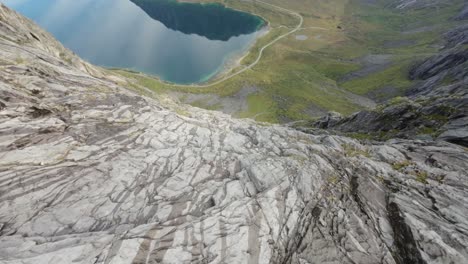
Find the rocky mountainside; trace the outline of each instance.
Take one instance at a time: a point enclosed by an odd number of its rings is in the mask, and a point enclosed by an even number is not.
[[[408,91],[406,97],[395,98],[373,110],[362,111],[348,117],[343,117],[336,113],[330,113],[313,124],[315,127],[347,133],[354,133],[358,136],[381,140],[395,137],[404,138],[418,138],[428,140],[438,139],[455,143],[467,147],[468,141],[468,23],[455,28],[444,35],[446,44],[438,54],[414,66],[409,73],[411,79],[418,80],[418,84]]]
[[[340,136],[307,134],[290,128],[235,119],[223,114],[177,104],[170,100],[147,92],[143,95],[127,89],[124,78],[83,62],[31,22],[0,4],[0,263],[107,263],[449,263],[468,263],[468,154],[466,148],[443,141],[395,140],[371,144]]]

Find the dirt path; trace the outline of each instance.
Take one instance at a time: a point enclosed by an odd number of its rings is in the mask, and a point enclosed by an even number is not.
[[[254,67],[261,59],[263,55],[263,51],[278,41],[302,29],[303,21],[303,17],[298,13],[278,6],[258,0],[255,2],[258,2],[286,12],[291,14],[299,18],[300,20],[298,24],[295,28],[288,32],[276,38],[265,45],[261,48],[257,57],[255,61],[249,65],[238,71],[232,74],[226,76],[218,80],[204,85],[192,84],[188,85],[180,84],[164,83],[173,87],[186,87],[205,88],[214,86],[232,78]]]

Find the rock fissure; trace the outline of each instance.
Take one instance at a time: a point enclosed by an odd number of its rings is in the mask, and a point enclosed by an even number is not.
[[[429,70],[437,57],[424,62],[420,72],[436,73],[416,92],[438,96],[433,102],[404,102],[402,107],[389,106],[384,115],[361,114],[339,121],[336,116],[323,123],[324,127],[333,124],[352,130],[356,121],[371,131],[379,131],[379,122],[386,119],[385,132],[394,128],[409,129],[406,138],[378,142],[358,140],[317,130],[312,135],[281,125],[263,125],[247,119],[235,119],[227,115],[179,104],[155,92],[139,94],[130,89],[132,82],[125,77],[86,63],[64,48],[49,35],[28,20],[0,4],[0,57],[10,64],[0,69],[0,262],[5,264],[122,263],[279,263],[302,264],[308,263],[345,264],[468,263],[467,153],[465,148],[448,142],[464,142],[463,86],[456,84],[443,88],[433,86],[432,78],[439,78],[439,70]],[[441,132],[440,141],[418,140],[411,137],[413,118],[430,116]],[[464,63],[453,66],[450,72],[462,72]],[[401,122],[388,123],[393,115],[402,116]],[[408,112],[425,110],[424,114],[412,114]]]

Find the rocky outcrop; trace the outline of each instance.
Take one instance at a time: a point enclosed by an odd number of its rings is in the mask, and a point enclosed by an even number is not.
[[[464,20],[468,19],[468,3],[467,5],[466,3],[464,7],[460,12],[455,18],[457,20]]]
[[[0,254],[0,263],[302,263],[468,263],[468,257],[468,154],[464,148],[445,142],[428,142],[409,140],[392,140],[385,143],[365,144],[353,139],[338,136],[306,134],[290,128],[234,119],[226,115],[177,104],[170,100],[129,84],[129,80],[83,62],[30,22],[0,5]],[[146,95],[129,91],[130,86]]]
[[[459,65],[464,64],[468,60],[468,50],[462,50],[456,51],[445,52],[439,55],[434,56],[427,60],[423,63],[412,69],[409,74],[411,79],[417,79],[426,80],[430,78],[440,74],[450,69],[455,68]],[[463,69],[466,69],[464,65]]]
[[[451,4],[452,0],[401,0],[395,0],[397,1],[392,1],[388,4],[391,6],[397,9],[413,9],[432,8],[436,8],[442,5],[447,5]]]
[[[468,44],[468,24],[464,25],[461,25],[446,33],[444,36],[446,40],[446,45],[451,48],[455,46],[459,46]]]
[[[333,130],[339,133],[349,133],[361,138],[384,140],[395,137],[410,139],[415,138],[430,140],[436,139],[444,140],[468,147],[468,128],[467,124],[468,112],[468,50],[465,45],[468,41],[468,26],[462,25],[450,31],[444,35],[447,41],[446,47],[437,54],[414,66],[409,73],[409,77],[419,82],[406,92],[407,97],[393,99],[372,110],[367,110],[356,113],[348,117],[337,117],[334,113],[330,123],[330,116],[326,116],[314,122],[313,126],[319,128]]]

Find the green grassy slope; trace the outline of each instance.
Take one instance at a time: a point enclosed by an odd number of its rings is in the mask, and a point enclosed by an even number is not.
[[[277,42],[265,50],[262,58],[256,66],[233,78],[211,87],[203,88],[173,86],[164,84],[153,78],[128,72],[118,71],[119,73],[136,80],[129,85],[138,85],[147,87],[161,93],[176,91],[184,93],[215,94],[222,98],[236,95],[244,87],[255,87],[256,92],[246,97],[248,108],[234,115],[241,117],[248,117],[267,122],[285,122],[297,120],[310,120],[329,110],[337,111],[344,114],[349,114],[365,107],[359,100],[349,96],[349,92],[363,96],[371,96],[375,99],[384,99],[401,94],[413,83],[407,78],[408,68],[416,61],[434,54],[441,42],[441,34],[457,22],[451,19],[462,8],[463,0],[450,0],[449,4],[437,5],[427,8],[402,10],[394,8],[392,0],[363,1],[359,0],[332,0],[328,1],[312,0],[267,0],[266,2],[297,12],[305,19],[301,30]],[[248,65],[255,60],[261,47],[276,37],[289,31],[297,25],[298,18],[288,13],[260,3],[235,0],[218,1],[230,7],[257,14],[269,22],[270,32],[260,39],[240,63],[240,67]],[[383,62],[363,60],[370,55],[385,55],[387,59]],[[390,87],[395,91],[390,95],[382,93],[380,89],[386,86]],[[197,106],[216,110],[219,105],[205,105],[198,103]],[[359,76],[350,77],[350,73],[361,71]],[[305,36],[306,40],[297,40],[297,35]],[[367,67],[369,72],[361,70]],[[230,70],[236,72],[239,68]]]

